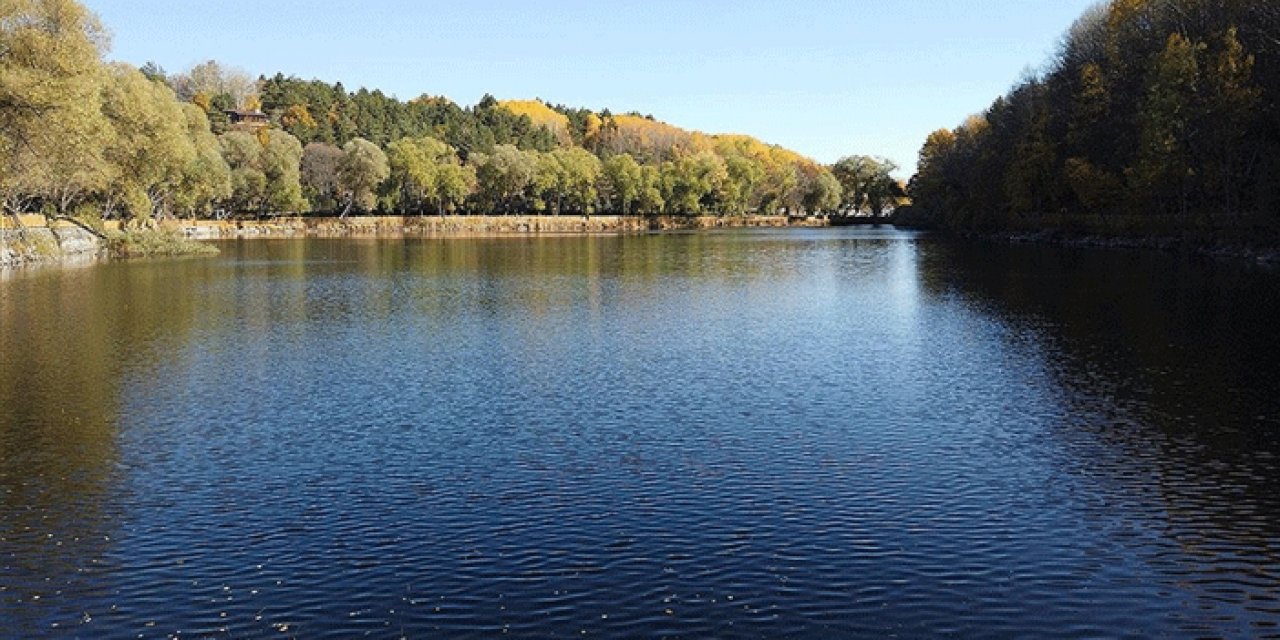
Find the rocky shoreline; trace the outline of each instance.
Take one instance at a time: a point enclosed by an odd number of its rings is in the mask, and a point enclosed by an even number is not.
[[[9,268],[42,263],[92,261],[106,256],[106,244],[98,237],[74,225],[67,224],[50,227],[43,226],[22,228],[0,228],[0,268]]]

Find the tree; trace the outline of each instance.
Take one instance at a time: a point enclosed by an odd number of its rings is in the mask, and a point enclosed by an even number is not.
[[[1249,186],[1245,178],[1263,153],[1257,141],[1249,136],[1250,129],[1254,127],[1254,116],[1264,94],[1254,81],[1255,56],[1248,54],[1239,38],[1239,30],[1232,26],[1221,38],[1218,51],[1207,66],[1205,76],[1207,92],[1206,118],[1200,124],[1205,133],[1203,167],[1201,171],[1208,197],[1221,203],[1229,215],[1239,213],[1242,192]]]
[[[207,117],[197,105],[184,104],[181,108],[186,119],[187,134],[193,145],[194,154],[181,172],[174,196],[175,209],[189,213],[192,217],[210,212],[215,202],[228,199],[232,194],[231,171],[222,155],[218,140],[211,132]]]
[[[68,188],[59,195],[79,194],[101,186],[100,162],[105,126],[98,112],[102,81],[101,56],[107,45],[107,36],[97,17],[73,0],[8,0],[0,4],[0,192],[4,212],[16,214],[26,211],[44,191],[63,181]],[[74,164],[77,157],[86,160],[83,165]]]
[[[641,185],[636,200],[635,209],[644,214],[651,215],[661,213],[666,206],[662,189],[662,177],[660,168],[652,165],[643,165],[641,169]]]
[[[512,145],[503,144],[495,146],[492,154],[478,156],[475,163],[480,195],[492,210],[501,209],[508,214],[516,202],[523,198],[526,189],[532,185],[537,167],[537,157],[520,150]]]
[[[340,217],[346,217],[353,206],[365,211],[372,210],[377,202],[376,193],[380,184],[390,176],[390,169],[386,154],[374,144],[361,138],[356,138],[343,146],[343,156],[338,167],[337,184],[346,202],[344,209]]]
[[[564,168],[555,156],[549,153],[541,153],[533,152],[535,161],[533,179],[531,185],[531,189],[534,195],[534,208],[541,210],[553,207],[558,215],[562,202],[563,193],[562,186],[566,180],[564,173]]]
[[[301,194],[300,167],[303,149],[299,140],[286,132],[275,129],[264,129],[259,131],[257,136],[262,145],[262,164],[266,182],[265,206],[271,212],[296,212],[307,208],[307,203]]]
[[[448,210],[459,204],[475,192],[477,185],[477,178],[475,168],[468,166],[463,166],[455,162],[441,164],[437,169],[434,193],[437,204],[437,211],[442,215]]]
[[[56,138],[40,133],[25,150],[29,155],[19,152],[18,158],[25,157],[26,181],[31,194],[40,197],[59,217],[68,217],[77,205],[95,193],[109,189],[114,174],[107,158],[107,151],[114,143],[114,132],[103,113],[101,89],[108,78],[99,72],[85,79],[85,88],[94,83],[97,93],[72,97],[62,108],[51,110],[41,120],[42,129],[59,133]]]
[[[108,214],[118,202],[136,221],[155,215],[171,212],[174,197],[191,165],[197,161],[197,151],[188,130],[188,120],[170,88],[145,78],[137,69],[122,64],[112,65],[103,104],[103,110],[114,132],[112,145],[107,150],[107,158],[112,168],[111,186],[107,207]]]
[[[762,162],[755,157],[746,155],[731,155],[726,158],[726,168],[728,176],[728,185],[726,191],[725,207],[727,213],[743,214],[758,203],[754,202],[759,187],[765,176],[765,170]]]
[[[605,190],[613,210],[628,215],[631,211],[632,205],[638,198],[644,185],[644,177],[641,166],[630,154],[620,154],[610,158],[603,164],[603,170]]]
[[[554,201],[554,211],[559,216],[566,203],[571,209],[587,214],[597,199],[597,186],[602,172],[601,162],[594,156],[582,148],[558,149],[549,153],[536,155],[534,186],[543,202]]]
[[[403,138],[390,144],[387,152],[390,169],[389,187],[394,196],[393,201],[399,209],[423,212],[425,201],[432,201],[438,213],[443,214],[447,206],[456,203],[465,198],[474,187],[474,171],[461,166],[455,150],[444,142],[429,136],[413,138]]]
[[[342,149],[327,143],[314,142],[305,146],[300,164],[300,178],[304,195],[315,209],[328,211],[335,210],[338,206],[339,191],[338,184],[338,168],[344,155]]]
[[[218,137],[223,156],[229,167],[232,191],[228,204],[236,211],[246,211],[261,212],[267,208],[267,176],[264,170],[263,157],[263,145],[257,137],[250,133],[242,131],[230,131]]]
[[[848,215],[858,215],[869,208],[874,215],[880,216],[891,201],[896,183],[891,174],[899,168],[889,159],[866,156],[848,156],[839,160],[831,169],[831,173],[841,186],[841,200],[838,206]]]
[[[302,195],[300,166],[303,152],[300,142],[286,132],[272,129],[262,129],[257,135],[243,131],[231,131],[219,137],[224,157],[231,170],[232,195],[229,202],[236,210],[261,214],[269,212],[289,212],[303,210],[307,204]]]
[[[242,108],[249,109],[258,106],[258,84],[247,72],[239,69],[225,67],[214,60],[208,60],[193,67],[185,73],[175,75],[169,79],[172,88],[181,100],[198,103],[208,112],[215,97],[225,96],[231,109]]]
[[[1280,233],[1280,179],[1280,102],[1280,13],[1271,2],[1188,0],[1112,0],[1086,13],[1068,32],[1060,52],[1040,76],[1023,79],[982,114],[942,137],[933,135],[922,150],[920,168],[910,185],[915,206],[942,214],[947,225],[958,227],[1062,224],[1103,232],[1182,228],[1200,235],[1227,233],[1237,238]],[[1159,223],[1143,220],[1162,213]]]
[[[728,180],[728,172],[723,159],[709,151],[701,151],[695,154],[680,157],[677,161],[662,163],[663,196],[668,212],[683,215],[695,215],[709,211],[717,211],[720,203],[724,201],[724,188]]]
[[[1140,111],[1140,146],[1134,173],[1144,193],[1157,201],[1168,200],[1168,196],[1176,196],[1180,213],[1186,213],[1190,192],[1192,167],[1191,131],[1194,103],[1199,92],[1200,76],[1198,57],[1203,47],[1188,40],[1180,34],[1175,33],[1169,36],[1165,49],[1155,61],[1148,84],[1147,93]]]
[[[830,171],[819,167],[817,169],[808,173],[806,177],[806,186],[803,201],[803,205],[806,211],[812,214],[835,210],[840,206],[842,189],[841,184]]]

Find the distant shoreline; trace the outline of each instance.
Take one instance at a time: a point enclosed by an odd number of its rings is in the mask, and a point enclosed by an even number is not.
[[[171,219],[158,222],[155,229],[167,242],[159,255],[177,255],[193,252],[181,250],[178,244],[185,243],[195,248],[207,241],[238,239],[341,238],[464,238],[638,234],[657,231],[700,230],[735,228],[827,227],[830,223],[824,218],[794,218],[786,216],[657,216],[579,215],[545,216],[517,215],[506,216],[485,215],[481,216],[354,216],[343,218],[328,216],[279,216],[260,219],[196,220]],[[107,242],[78,225],[65,221],[48,222],[40,215],[21,216],[21,228],[9,217],[0,218],[0,268],[17,268],[33,264],[80,263],[111,258]],[[119,233],[121,229],[119,220],[102,223],[106,233]]]
[[[354,216],[345,218],[305,216],[280,217],[260,220],[213,220],[175,221],[186,237],[197,240],[240,238],[347,237],[481,237],[523,235],[563,235],[643,233],[653,231],[743,228],[824,227],[829,224],[822,218],[790,218],[786,216],[719,216],[519,215],[429,216]]]

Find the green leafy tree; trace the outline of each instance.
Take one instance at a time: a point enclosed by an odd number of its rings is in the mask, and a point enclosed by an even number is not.
[[[558,195],[556,213],[561,213],[564,205],[579,213],[590,213],[598,197],[597,185],[601,178],[603,170],[601,162],[591,153],[581,148],[555,149],[549,154],[560,167],[558,174],[559,181],[556,188]]]
[[[307,208],[307,201],[302,197],[300,166],[303,150],[301,143],[298,139],[284,131],[275,129],[264,129],[257,133],[262,145],[262,164],[266,182],[265,205],[268,211],[277,213],[302,211]]]
[[[635,211],[648,215],[654,215],[662,212],[666,205],[663,194],[663,185],[661,171],[659,167],[651,165],[643,165],[641,169],[641,180],[634,207]]]
[[[479,194],[487,208],[494,211],[499,210],[509,213],[523,201],[526,192],[533,184],[537,169],[537,157],[533,154],[522,151],[513,145],[503,144],[495,146],[492,153],[479,156],[475,161]]]
[[[803,205],[805,210],[810,213],[822,213],[836,210],[840,206],[842,189],[840,183],[828,169],[818,168],[807,176]]]
[[[376,144],[357,137],[343,146],[343,157],[338,166],[337,183],[345,201],[345,206],[340,217],[346,217],[354,206],[365,212],[372,210],[377,202],[377,193],[379,186],[391,175],[387,156]]]
[[[474,187],[474,169],[462,167],[454,149],[442,141],[429,136],[413,138],[403,138],[392,143],[388,149],[390,172],[389,188],[398,209],[424,212],[426,202],[432,202],[437,212],[443,214],[447,208],[466,198]]]
[[[644,185],[644,177],[641,165],[629,154],[621,154],[609,158],[603,165],[603,175],[606,194],[614,211],[627,215],[631,212],[633,205],[639,197]]]
[[[457,163],[446,163],[438,166],[435,182],[434,194],[437,204],[437,211],[442,214],[452,209],[463,202],[477,190],[477,178],[475,168],[468,166],[463,166]]]
[[[762,162],[757,158],[746,155],[730,155],[726,159],[727,180],[724,205],[727,213],[738,214],[743,214],[758,204],[755,200],[758,189],[765,176],[765,169]]]
[[[703,151],[696,154],[684,156],[675,161],[662,163],[663,196],[668,212],[680,215],[695,215],[708,211],[714,211],[724,198],[722,190],[728,182],[728,171],[723,159],[709,151]]]
[[[847,215],[857,215],[868,210],[874,215],[881,215],[894,198],[894,192],[898,185],[891,175],[899,167],[889,159],[858,155],[841,158],[831,169],[831,173],[841,186],[841,200],[838,207]]]

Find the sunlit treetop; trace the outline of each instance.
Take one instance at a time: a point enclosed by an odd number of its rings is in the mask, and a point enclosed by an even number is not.
[[[501,107],[516,115],[522,115],[528,117],[534,125],[546,128],[552,132],[561,145],[569,146],[572,142],[569,130],[569,120],[567,116],[552,109],[540,100],[508,100],[499,102]]]

